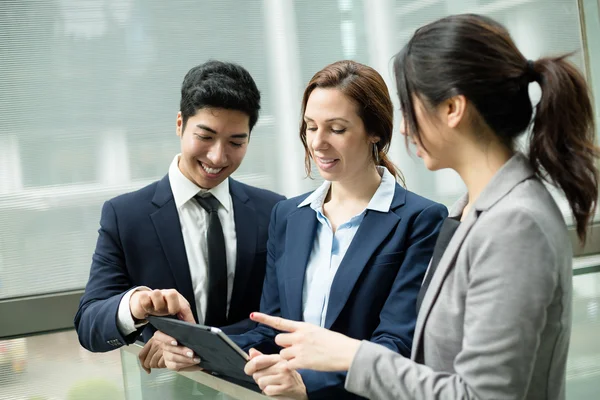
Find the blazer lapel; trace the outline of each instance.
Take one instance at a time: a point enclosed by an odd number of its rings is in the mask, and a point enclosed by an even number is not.
[[[454,265],[460,248],[465,238],[477,219],[478,213],[473,210],[469,215],[466,220],[461,223],[454,234],[442,256],[423,299],[417,318],[411,354],[413,361],[416,357],[418,348],[422,340],[423,329],[432,307],[440,291],[442,285],[448,273]],[[454,212],[449,215],[453,216]]]
[[[305,206],[300,208],[288,217],[285,240],[285,262],[286,270],[284,271],[285,289],[285,297],[289,309],[290,315],[285,317],[293,320],[302,321],[302,308],[303,288],[306,269],[316,232],[318,222],[313,209],[308,206]]]
[[[413,360],[418,356],[422,342],[424,328],[433,305],[440,292],[443,283],[448,274],[454,266],[456,258],[467,235],[477,220],[480,214],[492,207],[518,184],[535,176],[526,157],[519,153],[515,153],[497,172],[484,189],[473,205],[471,210],[456,231],[444,253],[433,276],[424,298],[417,318],[411,356]],[[466,194],[453,206],[450,216],[460,216],[467,202],[468,198]]]
[[[331,286],[325,324],[325,329],[330,329],[344,307],[357,281],[368,262],[372,257],[381,243],[398,223],[401,218],[394,213],[384,213],[376,211],[368,210],[357,231],[346,253],[343,258],[337,271]]]
[[[232,295],[230,303],[231,307],[241,306],[244,302],[245,288],[249,277],[252,272],[253,261],[255,256],[258,233],[258,222],[255,210],[252,203],[240,184],[236,181],[230,178],[230,190],[233,206],[236,235],[237,252],[235,274]],[[229,315],[238,315],[230,310]]]
[[[187,255],[180,225],[179,216],[175,204],[167,174],[158,184],[152,202],[159,208],[150,215],[160,242],[167,259],[176,283],[178,291],[189,301],[195,319],[198,321],[195,299],[191,279]]]
[[[388,212],[383,212],[368,210],[339,266],[331,286],[325,324],[325,329],[329,330],[343,309],[355,285],[363,270],[380,245],[400,221],[400,217],[395,213],[391,211],[403,205],[405,201],[406,191],[396,183],[393,201]]]

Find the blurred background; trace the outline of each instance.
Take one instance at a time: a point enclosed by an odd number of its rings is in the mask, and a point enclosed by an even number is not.
[[[164,176],[180,145],[174,129],[183,77],[190,68],[211,58],[236,62],[249,69],[263,95],[261,116],[252,136],[247,156],[234,177],[244,182],[292,196],[314,189],[321,182],[304,178],[303,149],[298,136],[301,93],[312,75],[327,64],[342,59],[352,59],[375,67],[386,80],[398,110],[391,70],[391,59],[418,27],[448,14],[471,12],[488,15],[504,24],[528,59],[574,51],[572,61],[586,74],[597,100],[600,96],[600,0],[148,0],[0,0],[0,399],[68,399],[85,382],[109,382],[114,393],[124,394],[120,353],[92,354],[80,348],[71,321],[87,278],[97,233],[101,205],[106,199],[141,187]],[[600,390],[600,237],[594,225],[589,245],[576,251],[574,327],[569,365],[569,399],[594,398]],[[402,137],[397,133],[391,148],[392,160],[403,170],[409,190],[450,205],[464,189],[457,176],[449,171],[427,172],[416,157],[406,152]],[[556,198],[571,223],[563,200],[557,192]],[[539,97],[539,87],[531,85],[532,99]]]

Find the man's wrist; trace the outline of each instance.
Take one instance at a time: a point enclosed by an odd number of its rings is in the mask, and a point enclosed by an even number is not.
[[[136,315],[133,310],[139,311],[140,307],[139,306],[139,301],[136,299],[141,291],[150,291],[150,289],[146,287],[142,286],[143,287],[137,287],[133,292],[130,297],[129,302],[129,308],[131,316],[133,320],[136,325],[146,323],[145,315],[141,316],[141,315]],[[137,314],[142,314],[138,312],[137,312]]]
[[[147,323],[145,322],[138,322],[133,316],[131,305],[132,305],[131,298],[134,293],[143,289],[150,290],[144,287],[134,287],[129,290],[122,298],[119,304],[117,314],[117,327],[120,332],[123,336],[127,336],[133,333],[144,325]]]

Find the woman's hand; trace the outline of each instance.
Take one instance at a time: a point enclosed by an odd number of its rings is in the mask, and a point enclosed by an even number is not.
[[[245,373],[253,378],[265,395],[270,396],[276,396],[280,398],[299,400],[303,400],[308,399],[305,386],[299,373],[289,367],[287,361],[281,358],[279,354],[269,355],[265,355],[254,349],[250,349],[250,359],[244,369]]]
[[[195,355],[191,349],[178,345],[176,340],[173,338],[160,331],[156,331],[152,339],[160,344],[162,349],[162,355],[166,368],[177,371],[196,365],[200,363],[200,359]]]
[[[275,339],[276,343],[284,348],[280,353],[281,357],[288,361],[287,367],[293,369],[310,369],[320,371],[348,371],[361,342],[343,335],[308,323],[292,321],[259,313],[252,313],[250,317],[254,321],[270,326],[274,329],[291,333],[278,334]]]

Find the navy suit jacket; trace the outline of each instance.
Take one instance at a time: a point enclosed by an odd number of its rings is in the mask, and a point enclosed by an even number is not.
[[[119,303],[124,294],[134,286],[147,286],[153,289],[173,288],[180,292],[190,303],[194,317],[198,320],[187,257],[179,220],[168,176],[135,192],[122,195],[106,202],[102,210],[99,233],[88,282],[74,321],[81,345],[90,351],[103,352],[131,343],[143,332],[143,340],[147,341],[155,330],[148,324],[125,338],[118,329],[116,321]],[[233,290],[228,317],[228,324],[240,323],[243,332],[256,325],[247,320],[249,313],[256,310],[259,304],[265,271],[267,236],[270,216],[273,206],[284,197],[269,191],[246,185],[230,178],[230,194],[232,199],[237,240],[237,258]],[[237,332],[233,328],[228,332]]]
[[[397,183],[390,212],[367,211],[339,267],[331,287],[325,327],[359,340],[368,340],[385,346],[409,358],[416,319],[416,299],[441,226],[448,213],[446,207],[405,190]],[[302,294],[306,269],[318,222],[314,210],[307,206],[298,208],[299,204],[309,195],[305,194],[279,203],[274,207],[270,222],[266,273],[260,312],[299,321],[303,320]],[[302,370],[301,374],[310,398],[357,398],[344,390],[345,373],[333,373]],[[273,338],[278,332],[263,324],[244,334],[231,337],[236,343],[247,350],[252,347],[267,353],[278,352]]]

